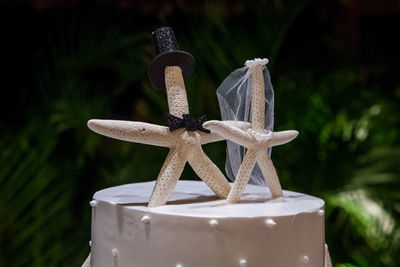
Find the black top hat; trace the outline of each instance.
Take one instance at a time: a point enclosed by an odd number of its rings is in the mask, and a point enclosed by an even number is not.
[[[151,84],[155,87],[159,89],[165,89],[165,67],[170,66],[179,66],[182,70],[182,74],[185,79],[190,76],[194,69],[195,64],[194,59],[191,54],[184,51],[180,51],[173,31],[171,27],[162,27],[152,32],[152,36],[156,51],[156,56],[151,63],[150,68],[148,73]]]

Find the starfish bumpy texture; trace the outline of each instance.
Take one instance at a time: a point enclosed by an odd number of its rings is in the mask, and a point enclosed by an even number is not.
[[[251,124],[247,129],[239,128],[230,121],[208,121],[203,124],[203,127],[221,135],[225,138],[247,148],[246,152],[232,188],[227,198],[227,203],[234,203],[239,200],[250,178],[251,173],[256,163],[257,162],[273,197],[282,197],[282,191],[278,176],[272,161],[267,153],[267,148],[283,144],[292,140],[298,135],[297,131],[293,130],[274,132],[264,129],[265,120],[264,83],[262,72],[263,65],[267,63],[265,60],[257,59],[253,61],[247,61],[246,65],[252,69],[251,86]]]
[[[165,204],[173,190],[184,168],[187,161],[196,173],[216,194],[219,198],[226,198],[230,190],[230,186],[223,174],[211,160],[206,155],[202,150],[201,145],[212,142],[224,140],[221,136],[215,133],[208,133],[200,131],[190,131],[184,128],[180,128],[172,131],[167,127],[143,122],[129,121],[105,120],[97,120],[96,119],[88,121],[88,127],[95,132],[106,136],[125,141],[153,145],[170,148],[168,155],[160,171],[149,202],[149,207],[157,207]],[[175,117],[182,118],[184,114],[189,114],[187,98],[181,68],[177,66],[170,66],[165,68],[165,82],[169,109],[169,113]],[[232,122],[231,125],[237,129],[244,129],[249,127],[249,124],[244,122]]]

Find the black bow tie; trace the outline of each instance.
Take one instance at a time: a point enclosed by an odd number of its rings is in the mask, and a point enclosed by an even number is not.
[[[205,115],[204,115],[199,118],[195,119],[192,115],[188,114],[183,114],[183,118],[182,119],[173,115],[169,114],[168,113],[167,118],[168,126],[171,132],[180,128],[186,128],[187,131],[194,131],[198,130],[206,133],[210,133],[210,131],[202,127],[202,125],[207,119]]]

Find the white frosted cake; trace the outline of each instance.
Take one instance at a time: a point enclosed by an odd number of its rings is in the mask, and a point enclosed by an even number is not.
[[[304,194],[283,190],[283,197],[272,200],[267,187],[248,185],[239,202],[235,204],[227,204],[225,200],[218,199],[205,183],[196,181],[179,181],[166,205],[155,208],[148,208],[149,197],[154,186],[154,182],[130,184],[108,188],[95,193],[92,203],[91,267],[202,267],[206,266],[225,267],[239,266],[256,267],[264,266],[279,267],[303,266],[312,267],[324,267],[325,248],[324,229],[324,200]]]

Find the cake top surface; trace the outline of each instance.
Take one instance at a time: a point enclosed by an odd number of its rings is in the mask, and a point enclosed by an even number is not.
[[[224,199],[218,199],[205,183],[198,181],[178,181],[178,182],[170,198],[166,205],[155,208],[148,208],[147,204],[155,182],[148,182],[128,184],[107,188],[96,192],[93,197],[94,200],[123,205],[128,208],[148,212],[182,216],[205,217],[221,218],[228,217],[241,217],[245,218],[250,217],[287,216],[305,212],[314,212],[324,206],[324,200],[305,194],[283,190],[283,197],[272,199],[271,194],[267,187],[252,185],[248,184],[242,197],[238,203],[234,204],[227,204]]]

